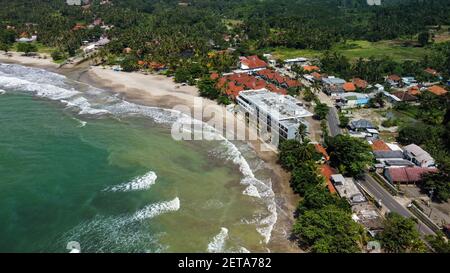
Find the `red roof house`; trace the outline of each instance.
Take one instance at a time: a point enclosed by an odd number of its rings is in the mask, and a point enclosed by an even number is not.
[[[448,92],[448,91],[441,87],[436,85],[430,87],[429,86],[428,91],[433,93],[434,94],[439,96],[444,95]]]
[[[391,150],[387,144],[384,141],[380,140],[374,140],[371,146],[373,151],[391,151]]]
[[[421,180],[422,175],[432,172],[437,172],[436,168],[409,167],[403,167],[401,168],[386,168],[384,172],[384,174],[386,178],[389,182],[393,184],[396,183],[407,183],[405,184],[420,182]]]
[[[435,69],[429,68],[427,68],[423,71],[431,75],[436,76],[438,75],[438,73]]]
[[[353,84],[358,88],[363,90],[367,88],[368,86],[367,80],[366,82],[365,80],[358,78],[353,78],[352,81]]]
[[[327,152],[324,147],[320,144],[316,144],[314,145],[316,152],[321,153],[325,161],[329,161],[330,159],[330,158]]]
[[[309,72],[315,71],[319,71],[321,69],[317,66],[311,65],[306,65],[302,67],[304,71]]]
[[[241,69],[246,70],[261,69],[267,67],[267,63],[259,58],[258,56],[254,55],[246,57],[240,57]]]
[[[343,88],[345,92],[352,92],[356,91],[356,86],[351,82],[347,82],[343,84]]]
[[[336,190],[334,186],[331,181],[331,175],[335,174],[334,170],[327,164],[323,164],[320,168],[320,171],[323,177],[324,177],[327,184],[327,187],[330,192],[330,193],[335,194],[336,192]]]

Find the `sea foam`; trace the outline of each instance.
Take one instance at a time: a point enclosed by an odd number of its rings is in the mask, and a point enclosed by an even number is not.
[[[270,215],[262,220],[257,230],[264,238],[265,243],[269,242],[272,230],[277,218],[277,214],[274,194],[271,187],[271,183],[266,183],[256,178],[248,163],[236,146],[213,127],[201,121],[194,119],[187,115],[175,110],[140,105],[128,102],[104,92],[103,104],[98,103],[94,107],[87,96],[91,95],[95,95],[97,100],[101,93],[101,89],[91,88],[86,92],[82,93],[74,89],[64,81],[68,79],[61,75],[40,69],[31,68],[15,65],[8,65],[0,64],[0,87],[10,89],[31,92],[37,96],[48,98],[52,100],[58,100],[70,107],[76,107],[80,109],[79,114],[101,115],[106,114],[111,114],[118,117],[125,116],[142,116],[150,118],[155,122],[163,124],[173,124],[175,121],[183,124],[193,124],[200,125],[204,135],[207,135],[209,139],[215,139],[220,140],[222,144],[226,149],[225,158],[238,166],[243,176],[240,183],[247,188],[242,192],[247,195],[265,200]],[[49,80],[53,84],[48,84]]]
[[[144,190],[148,189],[154,184],[155,184],[157,177],[156,173],[152,171],[149,172],[142,176],[137,177],[128,182],[104,189],[107,191],[111,191],[115,192],[120,191],[126,192],[131,191]]]
[[[225,248],[225,244],[228,237],[228,229],[224,227],[222,227],[219,233],[215,236],[214,237],[207,247],[207,251],[210,253],[219,253],[224,252]]]

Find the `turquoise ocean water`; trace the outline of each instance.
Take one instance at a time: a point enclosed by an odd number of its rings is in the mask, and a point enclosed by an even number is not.
[[[231,143],[225,140],[207,141],[174,141],[169,133],[172,123],[180,120],[181,114],[161,109],[137,105],[125,101],[108,92],[72,81],[63,76],[43,70],[15,65],[0,64],[0,252],[67,252],[67,242],[76,241],[80,243],[82,252],[223,252],[267,251],[267,246],[276,217],[274,198],[268,173],[263,164],[244,143]]]

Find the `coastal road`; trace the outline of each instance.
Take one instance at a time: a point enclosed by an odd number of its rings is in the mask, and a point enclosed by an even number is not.
[[[330,133],[331,136],[334,137],[342,133],[341,129],[339,126],[339,120],[337,111],[335,107],[330,107],[330,109],[327,116],[327,120],[329,125]]]
[[[381,204],[386,207],[389,211],[397,213],[405,217],[412,218],[416,218],[408,209],[401,204],[385,189],[373,178],[368,174],[366,173],[363,181],[360,181],[360,184],[363,185],[366,190],[374,196],[377,200],[381,200]],[[434,231],[432,230],[422,222],[419,220],[417,227],[419,231],[422,235],[435,235]]]

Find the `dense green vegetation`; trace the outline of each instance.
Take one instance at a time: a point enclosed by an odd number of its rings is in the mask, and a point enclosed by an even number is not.
[[[386,218],[384,225],[384,230],[379,234],[378,238],[382,245],[383,249],[387,252],[401,253],[408,252],[423,252],[427,249],[424,244],[416,227],[416,224],[413,219],[409,218],[405,218],[398,214],[394,213],[389,213]]]
[[[442,233],[444,232],[439,232],[434,236],[427,236],[427,240],[430,244],[434,251],[438,253],[450,253],[450,243],[445,239],[445,234]]]
[[[397,139],[398,142],[405,145],[413,143],[421,146],[435,158],[439,169],[438,173],[425,175],[420,185],[425,194],[429,194],[433,190],[433,198],[437,201],[444,202],[450,198],[450,144],[449,140],[450,134],[450,95],[444,96],[436,96],[428,92],[421,94],[421,102],[420,106],[403,106],[402,110],[407,111],[413,115],[420,122],[409,123],[401,127]]]
[[[100,63],[121,65],[124,71],[147,69],[140,62],[161,64],[166,74],[173,77],[176,82],[197,85],[202,96],[227,104],[231,100],[215,87],[216,81],[210,78],[210,72],[229,72],[237,65],[237,56],[273,52],[279,58],[316,56],[322,72],[348,79],[359,77],[373,84],[382,82],[387,74],[411,75],[420,80],[438,80],[423,72],[424,68],[431,67],[439,71],[444,78],[450,77],[450,42],[433,43],[434,33],[450,23],[450,0],[431,1],[409,0],[386,1],[380,6],[368,6],[365,1],[347,0],[267,0],[263,1],[247,0],[190,0],[188,6],[180,5],[178,0],[113,0],[114,5],[102,4],[97,0],[88,8],[68,6],[61,0],[1,1],[0,18],[0,50],[8,51],[14,48],[27,54],[45,48],[55,61],[61,61],[69,56],[82,55],[80,48],[84,41],[96,41],[104,34],[112,41],[93,56]],[[350,217],[351,213],[347,203],[326,191],[324,179],[318,172],[316,162],[319,157],[303,133],[297,139],[281,142],[279,158],[280,164],[292,174],[291,187],[303,198],[299,205],[294,232],[299,244],[315,252],[357,252],[362,240],[361,229]],[[449,97],[437,97],[425,92],[421,97],[421,107],[401,105],[395,110],[409,112],[420,122],[402,126],[397,140],[403,144],[415,143],[424,146],[438,161],[439,173],[426,176],[421,184],[425,192],[434,191],[434,199],[444,201],[450,197],[450,122]],[[369,146],[362,141],[342,135],[332,138],[325,136],[332,165],[345,175],[358,176],[372,161]],[[398,252],[420,250],[421,246],[408,243],[417,238],[410,229],[412,224],[393,215],[387,219],[388,228],[380,238],[389,251]],[[316,101],[315,116],[323,121],[329,109],[318,101],[313,89],[305,88],[302,93],[304,101]],[[15,45],[15,39],[22,35],[29,36],[37,33],[38,43]],[[372,106],[384,104],[383,100],[377,97],[370,102]],[[91,25],[97,19],[101,19],[103,25],[112,28],[102,29],[100,25]],[[348,123],[348,118],[340,116],[341,127]],[[394,232],[405,232],[405,238],[396,238]],[[299,90],[288,90],[290,94],[297,94]]]
[[[351,62],[347,57],[336,51],[326,51],[320,58],[320,64],[322,71],[334,75],[347,79],[354,77],[358,77],[374,84],[383,82],[386,75],[394,74],[406,76],[413,76],[420,81],[439,81],[438,78],[424,72],[424,68],[432,67],[442,72],[443,77],[449,77],[450,73],[450,42],[446,42],[435,46],[433,50],[428,54],[423,56],[419,61],[407,60],[400,62],[395,61],[388,57],[377,57],[359,58]]]
[[[371,164],[373,160],[370,146],[364,141],[360,139],[355,138],[348,135],[339,135],[333,138],[329,138],[327,142],[331,161],[332,165],[339,169],[342,174],[350,176],[357,176],[361,174],[365,168]]]
[[[316,151],[307,138],[304,138],[302,142],[295,140],[289,140],[281,142],[279,148],[279,162],[286,170],[291,171],[291,186],[295,192],[301,195],[302,199],[298,205],[297,214],[297,219],[294,226],[293,232],[300,246],[313,252],[320,252],[325,253],[332,252],[337,253],[359,252],[364,236],[363,228],[351,219],[351,210],[348,202],[330,193],[326,188],[324,177],[320,175],[315,161],[320,158]]]
[[[0,13],[0,38],[12,32],[16,35],[25,32],[31,34],[37,32],[39,42],[73,56],[84,40],[95,40],[104,32],[114,41],[100,54],[104,61],[123,55],[123,48],[130,47],[134,56],[138,59],[164,63],[173,70],[184,66],[189,72],[192,65],[198,64],[211,70],[226,71],[234,64],[236,55],[242,54],[261,53],[267,48],[291,50],[342,50],[348,58],[367,58],[381,54],[387,54],[389,48],[396,50],[396,56],[407,59],[400,50],[411,51],[413,56],[428,55],[429,50],[420,53],[415,46],[428,46],[432,39],[429,26],[441,26],[450,24],[450,1],[416,1],[412,0],[390,1],[379,6],[368,6],[365,1],[343,0],[288,0],[282,1],[268,0],[264,1],[244,0],[215,1],[211,0],[191,0],[188,6],[179,5],[179,1],[173,0],[162,1],[158,0],[114,0],[112,5],[100,5],[98,0],[94,0],[92,5],[88,8],[68,6],[62,1],[48,1],[42,0],[32,1],[19,0],[15,1],[3,1]],[[107,25],[114,25],[110,31],[103,31],[98,25],[74,29],[75,24],[88,25],[99,18]],[[403,47],[379,42],[392,39],[416,40],[418,44],[413,44]],[[210,55],[210,51],[225,49],[229,47],[235,47],[234,53]],[[5,34],[5,26],[13,26],[15,30],[10,30]],[[439,45],[437,50],[446,50],[439,47],[449,47]],[[443,62],[438,58],[433,59],[437,62]],[[127,68],[138,69],[136,65]],[[414,14],[414,16],[404,16],[404,14]]]

